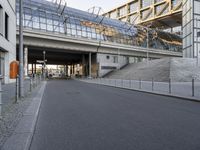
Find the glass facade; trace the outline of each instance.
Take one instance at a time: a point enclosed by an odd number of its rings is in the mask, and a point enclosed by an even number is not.
[[[63,6],[59,6],[59,4],[43,0],[24,0],[24,29],[30,29],[39,30],[45,32],[51,32],[54,34],[61,34],[78,38],[84,38],[88,39],[97,40],[129,45],[147,47],[147,32],[144,27],[134,26],[128,23],[125,23],[120,21],[93,14],[79,10],[68,7]],[[174,51],[181,51],[182,47],[182,43],[181,38],[177,35],[172,34],[157,30],[150,30],[148,34],[150,38],[149,41],[149,47],[151,48],[167,50]],[[17,14],[17,25],[19,25],[19,0],[17,0],[17,6],[16,4]]]
[[[195,58],[200,58],[200,35],[197,34],[200,32],[200,1],[198,0],[183,0],[183,26],[183,51],[184,57]]]

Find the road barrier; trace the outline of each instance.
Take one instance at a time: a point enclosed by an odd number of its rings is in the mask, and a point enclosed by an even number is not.
[[[200,81],[195,81],[194,77],[190,82],[176,82],[171,79],[173,78],[169,78],[168,81],[169,82],[156,82],[153,77],[151,81],[145,81],[140,78],[138,80],[134,80],[116,79],[104,78],[100,78],[98,79],[85,79],[83,80],[92,83],[100,84],[105,85],[116,87],[124,88],[129,89],[136,89],[144,91],[152,92],[156,93],[174,95],[178,95],[188,97],[192,97],[199,98],[200,100]]]

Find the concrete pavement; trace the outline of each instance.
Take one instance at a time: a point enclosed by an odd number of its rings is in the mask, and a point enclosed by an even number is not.
[[[182,101],[179,99],[133,91],[93,84],[89,84],[72,80],[67,81],[63,80],[57,80],[53,81],[48,81],[42,102],[38,120],[31,145],[30,150],[196,150],[200,149],[200,136],[199,132],[200,128],[200,104],[192,101]]]

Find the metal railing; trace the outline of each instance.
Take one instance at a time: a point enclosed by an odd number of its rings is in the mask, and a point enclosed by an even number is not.
[[[0,120],[2,117],[2,77],[0,75]]]
[[[81,79],[82,81],[86,81],[86,82],[104,85],[122,88],[129,89],[145,91],[154,93],[170,95],[174,95],[182,97],[187,97],[196,98],[200,100],[200,81],[197,80],[193,78],[188,82],[177,82],[170,78],[169,77],[168,82],[156,82],[153,77],[151,81],[144,81],[140,78],[137,80],[118,79],[102,78],[97,78],[95,79]]]

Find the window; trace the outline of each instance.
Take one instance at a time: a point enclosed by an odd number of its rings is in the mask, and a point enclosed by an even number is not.
[[[8,41],[8,37],[9,27],[9,15],[8,17],[7,13],[5,13],[5,37]]]
[[[0,6],[0,35],[3,35],[3,9],[1,5]]]

